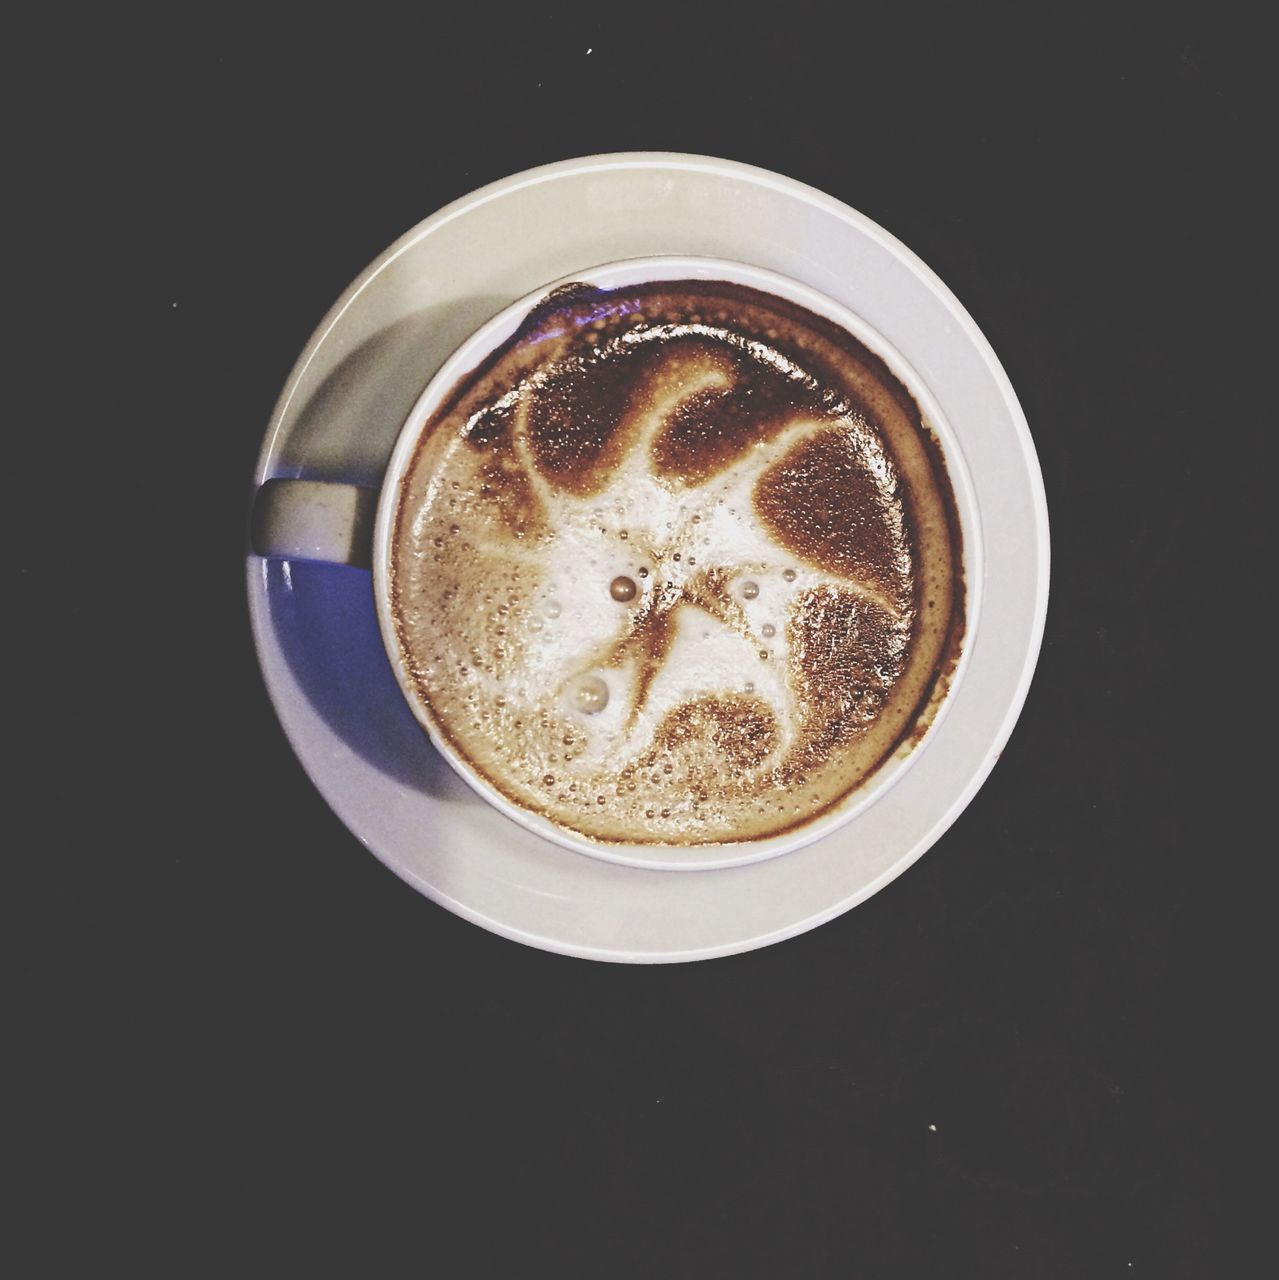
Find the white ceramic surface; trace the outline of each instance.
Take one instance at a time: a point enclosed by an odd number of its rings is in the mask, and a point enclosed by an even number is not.
[[[571,161],[517,175],[465,197],[419,225],[365,270],[317,330],[280,397],[260,459],[257,480],[287,475],[379,483],[403,419],[439,365],[469,332],[528,290],[603,261],[664,253],[726,258],[779,272],[835,299],[879,333],[915,369],[948,420],[971,475],[984,541],[981,617],[966,641],[966,671],[924,753],[849,824],[804,848],[764,862],[682,874],[605,862],[551,844],[487,805],[442,761],[413,719],[382,651],[367,573],[335,566],[248,560],[250,607],[263,673],[285,730],[317,787],[354,833],[391,868],[437,902],[508,937],[560,952],[610,960],[673,961],[727,954],[793,935],[850,908],[897,875],[935,841],[971,798],[1001,751],[1024,699],[1041,638],[1049,582],[1047,516],[1034,448],[1014,394],[987,343],[946,287],[902,245],[852,209],[787,178],[730,162],[690,156],[634,154]]]

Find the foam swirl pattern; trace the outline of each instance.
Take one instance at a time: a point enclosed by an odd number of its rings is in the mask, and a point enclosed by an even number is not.
[[[404,665],[433,725],[461,756],[513,803],[596,841],[685,845],[752,839],[790,831],[845,799],[891,755],[918,739],[943,696],[964,634],[964,595],[959,524],[942,454],[913,400],[879,358],[833,323],[771,295],[729,283],[681,280],[612,291],[573,286],[550,296],[503,347],[463,380],[426,425],[400,487],[390,567],[392,613]]]

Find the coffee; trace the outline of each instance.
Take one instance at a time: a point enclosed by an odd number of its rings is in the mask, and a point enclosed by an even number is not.
[[[755,839],[787,832],[835,806],[926,728],[947,687],[965,627],[960,527],[944,460],[913,399],[880,359],[837,325],[787,301],[738,284],[688,279],[613,290],[573,285],[549,295],[510,339],[456,386],[422,431],[397,496],[389,568],[391,611],[404,668],[434,727],[475,772],[516,805],[594,841],[686,845]]]

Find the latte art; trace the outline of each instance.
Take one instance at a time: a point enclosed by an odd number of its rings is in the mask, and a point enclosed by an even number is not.
[[[515,804],[596,841],[687,844],[753,839],[793,829],[841,800],[924,726],[944,691],[964,627],[958,522],[943,460],[913,401],[880,360],[837,326],[782,299],[730,283],[681,280],[607,292],[578,286],[552,294],[507,344],[464,380],[428,422],[400,487],[391,556],[391,600],[400,655],[434,726],[475,770]]]

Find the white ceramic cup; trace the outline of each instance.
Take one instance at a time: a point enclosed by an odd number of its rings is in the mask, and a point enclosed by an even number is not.
[[[518,824],[561,846],[612,862],[668,870],[703,870],[745,864],[796,850],[853,820],[891,787],[926,749],[953,699],[967,664],[968,645],[963,646],[947,694],[920,741],[905,744],[844,799],[798,829],[762,839],[691,846],[598,843],[512,803],[451,747],[408,677],[396,637],[390,603],[389,568],[392,535],[401,482],[423,428],[460,380],[506,341],[550,291],[573,282],[613,290],[653,281],[697,279],[731,281],[786,299],[836,323],[878,355],[912,395],[945,456],[961,525],[966,593],[965,639],[975,635],[981,596],[981,528],[974,489],[958,443],[936,400],[899,352],[858,316],[823,294],[775,272],[722,259],[680,256],[631,258],[590,268],[544,285],[508,306],[464,341],[431,378],[403,424],[379,489],[292,477],[267,480],[255,494],[250,538],[255,555],[371,567],[374,603],[387,655],[409,706],[439,752],[478,794]]]

